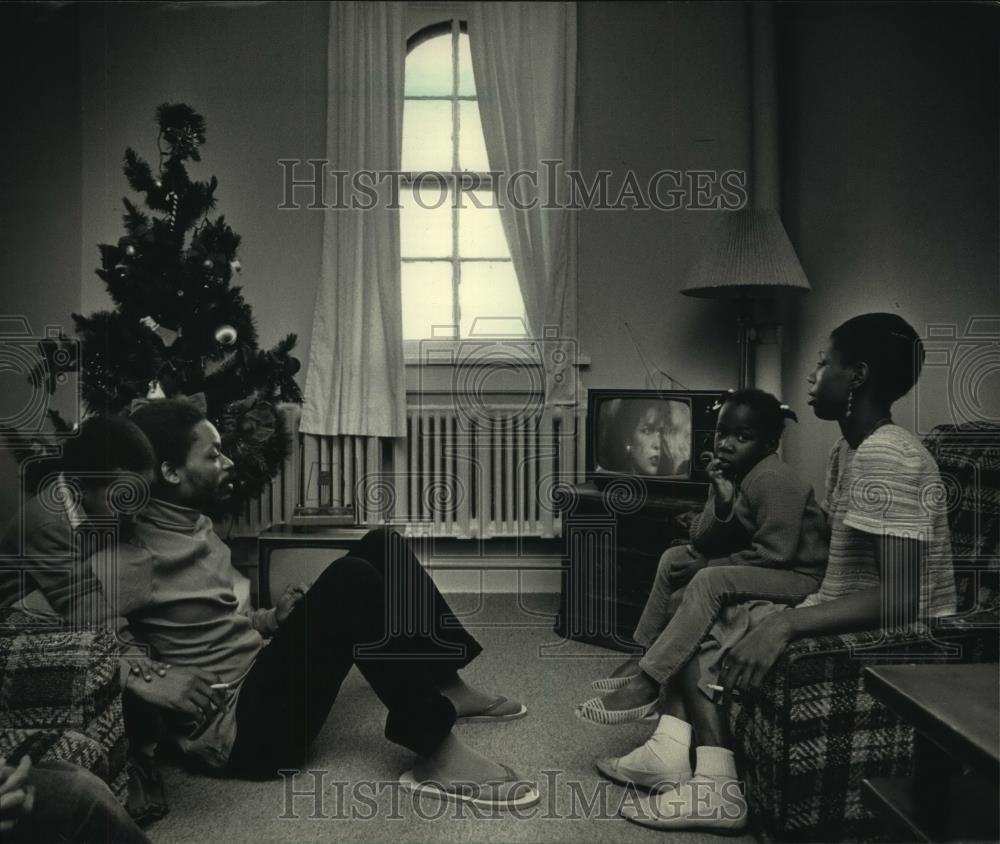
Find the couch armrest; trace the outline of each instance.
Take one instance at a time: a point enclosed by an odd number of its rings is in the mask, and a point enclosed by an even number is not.
[[[928,636],[909,633],[885,634],[877,630],[799,639],[791,643],[776,663],[759,689],[744,696],[744,701],[736,703],[738,708],[750,708],[756,705],[789,708],[793,689],[822,680],[841,681],[847,673],[860,676],[863,666],[911,660],[991,661],[996,658],[996,642],[997,618],[995,614],[979,613],[935,619]]]
[[[127,744],[121,728],[121,710],[101,720],[110,723],[115,720],[118,726],[112,729],[113,737],[105,730],[97,735],[93,729],[86,732],[39,729],[0,729],[0,757],[16,762],[24,755],[29,756],[34,763],[58,760],[74,763],[90,771],[106,782],[119,800],[124,802],[127,794],[128,777],[126,767]]]
[[[119,648],[111,630],[40,632],[14,632],[0,630],[0,729],[80,729],[106,710],[121,694],[119,674]]]

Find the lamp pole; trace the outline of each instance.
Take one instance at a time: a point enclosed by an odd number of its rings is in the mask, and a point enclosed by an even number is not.
[[[740,296],[737,300],[738,313],[737,317],[738,331],[738,389],[754,386],[756,369],[754,349],[756,338],[756,330],[753,318],[753,302],[745,296]]]

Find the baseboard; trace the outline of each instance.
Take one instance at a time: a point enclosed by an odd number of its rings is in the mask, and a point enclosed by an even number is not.
[[[563,547],[561,540],[546,540],[528,538],[523,540],[495,539],[485,541],[453,540],[436,540],[425,557],[425,563],[441,592],[451,594],[465,592],[525,594],[530,593],[557,593],[561,592]]]
[[[414,551],[431,573],[436,584],[443,593],[518,594],[541,594],[560,593],[562,584],[562,562],[565,552],[562,541],[527,538],[522,540],[500,539],[485,540],[421,539],[410,539]],[[312,582],[337,554],[327,548],[289,548],[271,553],[271,601],[282,592],[287,583]],[[233,563],[251,582],[256,597],[258,585],[257,547],[255,540],[230,541]]]
[[[560,593],[562,579],[561,570],[556,566],[541,568],[497,568],[481,563],[474,567],[439,569],[432,564],[429,568],[436,585],[444,594],[463,593],[494,594],[498,593],[521,594]]]

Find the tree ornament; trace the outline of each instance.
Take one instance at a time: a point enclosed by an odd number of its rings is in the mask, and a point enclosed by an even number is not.
[[[149,399],[162,399],[167,397],[158,379],[155,379],[149,382],[146,398]]]
[[[130,257],[134,257],[138,254],[135,245],[130,244],[125,247],[125,254]]]
[[[210,259],[206,258],[202,263],[203,268],[207,270],[211,270],[214,266],[214,262]]]
[[[140,324],[147,328],[159,337],[166,347],[171,347],[180,335],[180,331],[174,331],[158,324],[152,316],[146,316],[139,320]]]
[[[216,342],[223,346],[231,346],[236,343],[238,336],[236,329],[232,326],[227,324],[221,326],[216,330],[214,335]]]
[[[175,227],[177,215],[178,197],[176,192],[171,191],[167,194],[167,198],[170,202],[170,209],[168,213],[168,219],[171,229]]]

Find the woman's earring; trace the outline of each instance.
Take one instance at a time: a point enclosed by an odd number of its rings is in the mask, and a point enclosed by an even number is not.
[[[850,417],[852,413],[853,403],[853,390],[849,390],[847,401],[847,406],[845,414],[845,418]]]
[[[631,443],[627,443],[625,448],[627,453],[631,453],[632,447]]]

